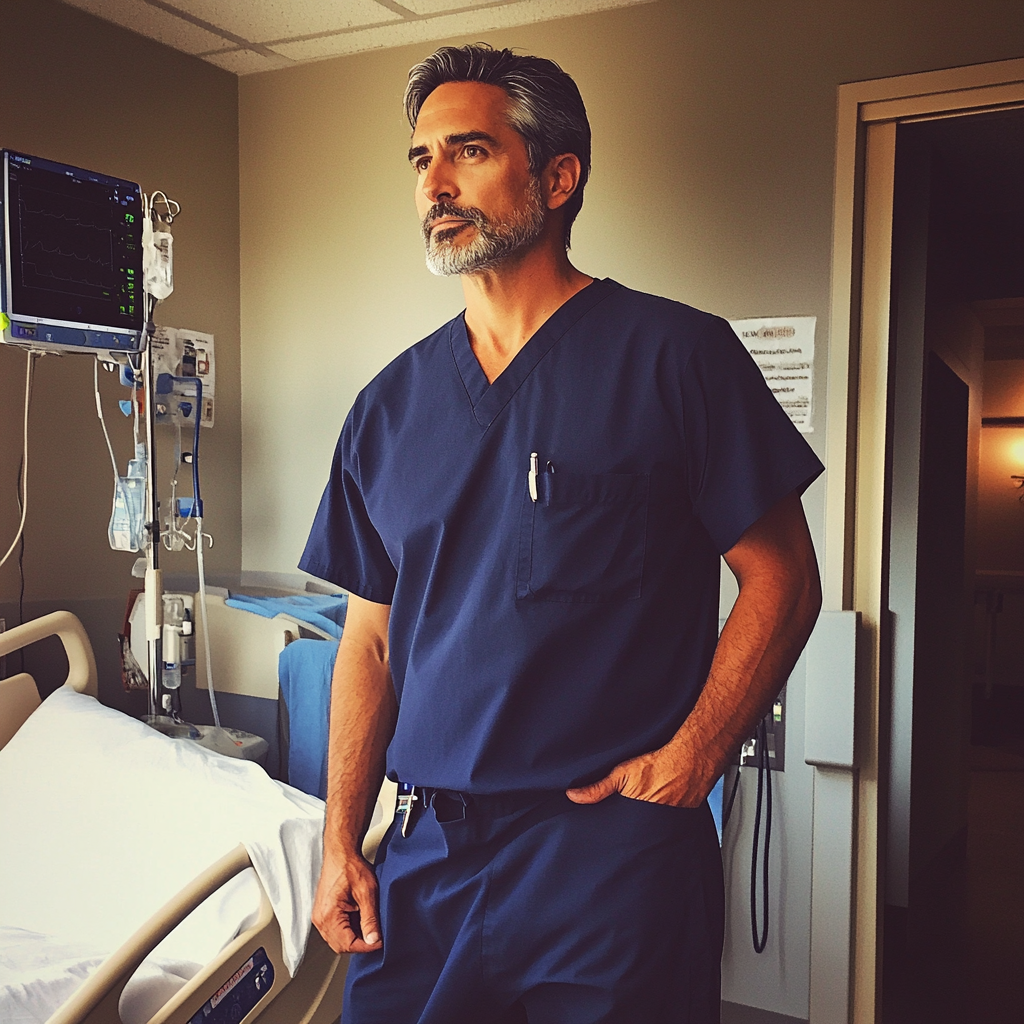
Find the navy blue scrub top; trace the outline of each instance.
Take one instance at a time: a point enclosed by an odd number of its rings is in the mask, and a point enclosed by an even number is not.
[[[600,779],[614,764],[665,744],[692,708],[707,678],[717,638],[720,555],[783,496],[804,489],[824,468],[778,404],[726,320],[599,279],[564,303],[490,385],[471,349],[462,314],[395,359],[359,395],[341,431],[331,473],[299,566],[372,602],[390,604],[390,666],[400,709],[387,760],[389,777],[414,784],[477,793],[559,789]],[[532,453],[538,453],[537,501],[527,486]]]

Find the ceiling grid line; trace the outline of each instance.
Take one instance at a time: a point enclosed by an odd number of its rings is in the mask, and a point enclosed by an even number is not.
[[[207,31],[220,36],[226,40],[235,43],[241,49],[247,49],[267,57],[281,57],[259,43],[254,43],[195,16],[163,0],[140,0],[144,4],[164,11]]]
[[[398,14],[406,20],[418,20],[425,17],[401,5],[393,0],[375,0],[376,3],[394,13]]]
[[[385,21],[344,27],[315,33],[265,40],[263,46],[269,48],[288,43],[302,42],[333,37],[393,25],[395,21]],[[444,16],[480,11],[496,8],[507,8],[518,4],[531,2],[528,0],[491,0],[487,2],[443,10],[430,15],[416,15],[408,20],[427,21]],[[242,42],[238,46],[207,51],[195,55],[201,57],[221,53],[225,53],[250,48],[250,44]],[[381,0],[374,0],[379,4]]]
[[[248,0],[241,5],[222,0],[62,0],[67,4],[241,76],[363,52],[462,35],[484,34],[540,22],[648,3],[653,0],[431,0],[299,0],[283,4],[278,0]]]

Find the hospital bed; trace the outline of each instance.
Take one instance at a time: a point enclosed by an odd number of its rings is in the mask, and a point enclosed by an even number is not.
[[[66,684],[41,703],[33,678],[24,672],[0,681],[0,988],[0,1017],[8,1024],[49,1019],[50,1024],[315,1024],[338,1021],[346,958],[335,955],[308,922],[321,856],[322,802],[269,778],[257,765],[207,752],[189,741],[171,739],[97,702],[96,662],[83,626],[70,612],[56,612],[0,634],[0,657],[55,634],[63,643],[69,666]],[[384,787],[363,851],[371,858],[391,818],[393,790]],[[109,946],[119,927],[126,938]],[[133,894],[142,907],[129,906]]]

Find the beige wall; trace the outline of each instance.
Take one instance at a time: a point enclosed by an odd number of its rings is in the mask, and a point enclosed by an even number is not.
[[[512,45],[556,59],[579,81],[594,127],[594,173],[574,236],[573,260],[584,270],[729,315],[812,314],[819,318],[814,446],[822,452],[836,93],[838,83],[999,59],[1024,54],[1024,20],[1017,2],[819,2],[702,4],[670,1],[488,34],[495,45]],[[337,433],[355,393],[390,359],[462,308],[458,285],[433,278],[424,270],[411,197],[412,179],[403,157],[409,135],[399,105],[407,68],[435,47],[433,42],[242,78],[240,85],[243,379],[243,566],[253,570],[294,571],[326,474]],[[821,541],[821,483],[807,495],[813,530]]]
[[[159,187],[181,203],[184,212],[174,224],[176,292],[156,310],[155,322],[212,332],[217,340],[218,409],[216,429],[204,433],[204,479],[209,528],[217,540],[208,560],[211,571],[238,571],[240,564],[240,459],[237,79],[228,73],[51,0],[5,0],[0,7],[0,145],[134,180],[147,192]],[[25,558],[26,602],[69,606],[73,601],[116,600],[123,609],[135,555],[110,551],[106,538],[112,495],[112,472],[92,399],[92,359],[77,356],[39,359],[32,407],[28,514]],[[15,484],[20,445],[24,355],[15,348],[0,345],[0,556],[9,544],[17,524]],[[100,386],[119,463],[131,456],[131,431],[115,404],[128,393],[105,373]],[[16,557],[0,570],[0,605],[16,600],[18,584]],[[170,432],[160,431],[164,460],[160,475],[169,479]],[[187,570],[195,559],[167,557],[166,567]],[[112,634],[92,637],[98,648],[114,642]]]

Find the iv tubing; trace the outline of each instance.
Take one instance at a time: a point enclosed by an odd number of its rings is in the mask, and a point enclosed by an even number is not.
[[[216,727],[221,727],[216,700],[213,681],[209,623],[207,607],[203,550],[203,519],[199,516],[197,522],[196,546],[201,608],[203,619],[203,626],[205,657],[207,680],[212,713]]]
[[[19,526],[15,536],[8,550],[0,561],[0,568],[5,564],[17,545],[23,533],[27,514],[28,439],[28,427],[33,363],[38,353],[29,350],[27,352],[24,415],[23,422],[23,466],[21,482],[22,498],[22,511]]]

